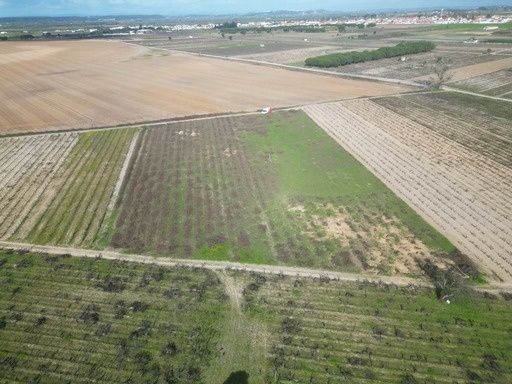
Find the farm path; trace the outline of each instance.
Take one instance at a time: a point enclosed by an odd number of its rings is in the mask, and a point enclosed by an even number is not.
[[[492,96],[479,93],[477,93],[456,88],[454,88],[447,86],[443,86],[442,89],[448,91],[461,93],[466,94],[473,96],[481,97],[495,100],[508,102],[512,103],[512,99],[509,99],[497,96]]]
[[[352,282],[365,281],[403,286],[413,285],[430,286],[429,282],[425,280],[409,278],[404,276],[380,276],[321,270],[306,268],[285,266],[250,264],[244,264],[235,262],[182,259],[175,259],[163,257],[158,257],[140,254],[130,254],[113,251],[107,251],[66,247],[61,247],[4,241],[0,241],[0,248],[56,255],[69,255],[73,257],[81,257],[96,258],[100,257],[107,260],[114,260],[147,264],[152,264],[169,267],[178,266],[184,266],[192,268],[198,268],[216,271],[236,270],[241,271],[268,274],[300,277],[317,278],[327,278],[333,280]]]
[[[352,273],[320,270],[307,268],[271,265],[245,264],[233,262],[198,260],[175,259],[138,254],[129,254],[113,251],[106,251],[77,248],[40,245],[5,241],[0,241],[0,249],[34,252],[55,255],[67,255],[74,257],[98,258],[112,260],[158,265],[166,267],[185,267],[205,269],[219,272],[221,281],[225,284],[226,293],[229,297],[232,304],[241,305],[239,287],[226,280],[225,271],[237,271],[294,277],[313,278],[319,278],[349,282],[369,282],[379,284],[393,285],[406,287],[413,286],[432,287],[431,283],[424,279],[401,276],[380,276]],[[482,291],[494,292],[501,291],[512,292],[512,283],[506,282],[491,281],[476,288]]]

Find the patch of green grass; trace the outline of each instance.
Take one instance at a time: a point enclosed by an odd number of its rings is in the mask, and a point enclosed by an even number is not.
[[[245,137],[254,158],[259,159],[260,166],[269,168],[269,172],[275,172],[279,194],[286,201],[312,202],[319,201],[335,202],[340,205],[357,210],[362,206],[373,209],[378,212],[378,216],[396,217],[429,247],[451,253],[455,248],[448,240],[429,225],[390,190],[383,183],[324,132],[305,113],[273,114],[270,118],[265,133],[248,131]]]

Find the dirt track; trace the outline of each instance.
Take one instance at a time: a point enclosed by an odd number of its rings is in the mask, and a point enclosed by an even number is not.
[[[400,85],[336,78],[248,64],[231,62],[186,54],[146,48],[113,41],[59,41],[55,42],[9,42],[0,44],[0,81],[2,85],[0,96],[0,132],[17,132],[82,128],[113,125],[194,115],[255,110],[263,106],[279,107],[345,98],[396,93],[409,89]]]
[[[378,283],[393,284],[401,286],[416,285],[429,286],[428,282],[421,280],[398,276],[379,276],[327,271],[295,267],[268,265],[246,264],[231,262],[182,259],[175,259],[137,254],[128,254],[112,251],[103,251],[63,247],[35,245],[23,243],[0,241],[0,248],[26,251],[58,255],[69,255],[75,257],[101,258],[109,260],[115,260],[140,263],[145,264],[153,264],[170,267],[177,266],[184,266],[194,268],[202,268],[212,270],[236,270],[248,272],[262,273],[295,277],[324,278],[349,282],[368,281]]]

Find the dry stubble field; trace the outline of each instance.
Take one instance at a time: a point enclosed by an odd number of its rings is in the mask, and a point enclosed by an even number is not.
[[[322,76],[195,56],[184,53],[173,53],[112,41],[59,41],[55,42],[5,42],[0,45],[0,133],[85,128],[173,118],[183,116],[255,110],[263,106],[281,107],[330,100],[372,95],[384,95],[407,91],[405,87],[356,80],[334,79]]]
[[[510,204],[512,197],[512,171],[510,167],[510,150],[508,105],[496,103],[486,105],[476,100],[458,103],[445,94],[439,95],[416,95],[368,100],[356,100],[305,107],[306,112],[337,141],[370,169],[394,191],[444,234],[461,250],[501,280],[512,281],[512,210]],[[467,105],[471,113],[465,114],[462,110]],[[454,114],[454,109],[459,108],[458,116]]]

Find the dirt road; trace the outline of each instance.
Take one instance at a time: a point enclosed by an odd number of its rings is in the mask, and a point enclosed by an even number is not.
[[[294,277],[323,278],[351,282],[366,281],[404,286],[412,285],[431,286],[427,281],[398,276],[379,276],[319,270],[306,268],[270,265],[244,264],[235,262],[221,261],[211,261],[180,259],[174,259],[163,257],[158,257],[139,254],[127,254],[114,251],[103,251],[66,247],[48,246],[2,241],[0,241],[0,248],[19,250],[56,255],[69,255],[75,257],[100,258],[110,260],[116,260],[146,264],[152,264],[170,267],[179,266],[184,266],[194,268],[202,268],[216,271],[231,270],[288,276]]]

